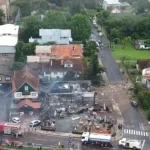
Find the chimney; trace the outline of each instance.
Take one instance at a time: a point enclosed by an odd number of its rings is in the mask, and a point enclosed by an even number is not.
[[[63,65],[63,60],[61,60],[61,65]]]
[[[51,67],[52,65],[52,59],[51,61]]]

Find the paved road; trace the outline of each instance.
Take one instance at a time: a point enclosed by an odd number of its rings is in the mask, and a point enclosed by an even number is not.
[[[35,143],[33,144],[36,146],[40,146],[51,147],[55,147],[55,144],[57,147],[58,143],[58,142],[62,142],[60,143],[63,144],[65,148],[68,148],[68,146],[69,137],[59,137],[53,136],[41,135],[27,134],[29,135],[25,135],[25,136],[18,139],[20,141],[24,142],[26,146],[29,142]],[[75,149],[78,149],[78,144],[80,144],[80,146],[79,146],[81,150],[81,146],[80,139],[73,139],[75,145]],[[82,148],[82,150],[98,150],[101,148],[97,147],[98,148],[92,147],[88,147],[84,146],[86,147]],[[3,137],[3,139],[7,139],[11,141],[15,140],[14,139],[14,138],[8,135],[7,135]],[[114,143],[114,148],[112,149],[118,150],[119,150],[117,143]],[[108,148],[107,148],[103,149],[106,150],[112,150]],[[70,145],[69,145],[70,148],[72,146]]]
[[[143,149],[144,150],[149,150],[150,148],[150,143],[147,130],[146,125],[139,111],[131,106],[129,102],[130,101],[121,100],[117,100],[119,101],[116,101],[119,105],[124,121],[124,137],[131,139],[135,139],[144,140],[145,142]],[[112,55],[110,49],[109,51],[108,46],[106,42],[104,38],[101,38],[98,34],[96,29],[94,27],[92,31],[93,33],[91,38],[97,40],[95,41],[101,40],[104,46],[103,46],[103,48],[100,47],[99,53],[101,54],[99,55],[104,66],[106,67],[107,71],[107,76],[109,80],[110,81],[116,83],[123,81],[124,81],[123,76],[119,70],[119,68]],[[105,47],[106,45],[107,45],[107,47]]]
[[[93,27],[92,32],[92,39],[93,39],[97,41],[101,40],[103,44],[103,49],[101,46],[99,51],[100,55],[99,55],[103,64],[106,68],[106,71],[109,81],[112,82],[118,83],[119,81],[119,83],[123,81],[124,81],[123,76],[120,71],[118,66],[112,55],[111,51],[109,50],[108,45],[105,40],[104,38],[99,36],[97,31],[96,28]]]

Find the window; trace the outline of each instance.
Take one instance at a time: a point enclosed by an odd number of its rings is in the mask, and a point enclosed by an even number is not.
[[[10,81],[12,79],[10,77],[6,77],[5,79],[6,81]]]
[[[2,56],[8,56],[8,54],[4,53],[3,52]]]
[[[25,86],[24,88],[27,93],[28,89],[29,91],[28,86]]]
[[[30,95],[35,96],[36,96],[36,93],[33,93]]]
[[[17,93],[17,97],[21,97],[21,93]]]

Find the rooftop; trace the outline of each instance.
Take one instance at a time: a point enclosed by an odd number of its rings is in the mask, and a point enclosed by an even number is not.
[[[41,36],[45,35],[52,36],[59,35],[61,37],[71,37],[71,30],[69,29],[63,29],[65,30],[59,29],[40,29],[39,32],[40,37]]]
[[[137,60],[137,64],[139,65],[140,70],[142,70],[146,68],[149,68],[150,66],[150,59],[147,59],[143,60]]]
[[[0,5],[5,5],[8,1],[9,0],[0,0]]]
[[[119,0],[103,0],[108,3],[106,4],[111,4],[109,5],[114,4],[120,4]]]
[[[18,25],[8,24],[4,24],[6,25],[1,25],[0,28],[0,46],[15,46],[17,44],[18,40],[18,35],[19,27]]]
[[[83,52],[82,45],[73,44],[71,45],[60,45],[44,46],[41,47],[41,46],[36,47],[35,53],[37,53],[35,54],[42,57],[45,51],[45,53],[48,53],[48,48],[49,50],[49,55],[50,57],[65,58],[83,58]],[[40,51],[39,49],[40,47]]]
[[[19,108],[21,108],[25,106],[26,105],[34,109],[39,109],[41,105],[41,103],[39,102],[33,102],[30,100],[27,99],[20,101],[17,106]]]
[[[37,91],[39,91],[39,78],[38,74],[29,68],[30,67],[25,66],[22,70],[19,71],[15,71],[13,77],[12,85],[13,89],[13,93],[14,92],[23,84],[26,83],[30,85],[31,87]]]

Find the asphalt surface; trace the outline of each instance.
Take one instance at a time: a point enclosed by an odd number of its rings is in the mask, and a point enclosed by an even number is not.
[[[22,141],[27,147],[28,143],[33,143],[34,145],[34,146],[38,147],[42,146],[43,147],[50,147],[54,148],[56,145],[57,147],[59,142],[65,146],[63,147],[67,149],[69,148],[67,147],[72,148],[72,144],[68,144],[69,142],[69,137],[61,137],[49,135],[50,136],[44,135],[28,134],[23,137],[18,138],[20,139],[13,139],[15,138],[9,135],[7,135],[3,136],[3,139],[7,139],[11,141],[17,140],[20,141]],[[110,150],[114,149],[115,150],[121,150],[118,147],[117,143],[118,142],[114,143],[114,147],[112,148],[105,148],[95,147],[91,146],[93,147],[86,146],[82,147],[80,140],[81,139],[76,138],[72,138],[73,140],[74,145],[74,149],[76,149],[77,150],[78,148],[84,150],[100,150],[98,149]]]
[[[138,139],[144,141],[144,145],[142,150],[150,150],[150,143],[148,134],[147,129],[147,125],[144,121],[138,109],[137,108],[133,108],[129,102],[130,101],[125,101],[122,99],[123,100],[118,100],[117,102],[120,108],[124,122],[124,135],[123,137],[131,139]],[[109,49],[108,44],[104,38],[99,36],[97,31],[96,28],[93,27],[91,38],[97,41],[101,40],[102,41],[100,45],[99,52],[99,56],[103,64],[106,68],[106,73],[108,78],[110,82],[116,83],[120,83],[125,80],[124,79],[123,76],[120,71],[118,66],[112,55],[111,51]],[[103,43],[103,47],[102,45]]]
[[[100,45],[99,52],[99,56],[101,60],[103,65],[104,65],[105,68],[106,66],[106,73],[108,78],[110,82],[115,83],[119,83],[123,81],[124,81],[123,76],[120,71],[118,65],[114,59],[110,50],[109,49],[108,44],[104,38],[105,37],[100,37],[98,33],[96,28],[93,27],[92,32],[92,36],[90,37],[96,41],[102,40],[100,41],[102,41]],[[102,45],[103,43],[103,47]]]

